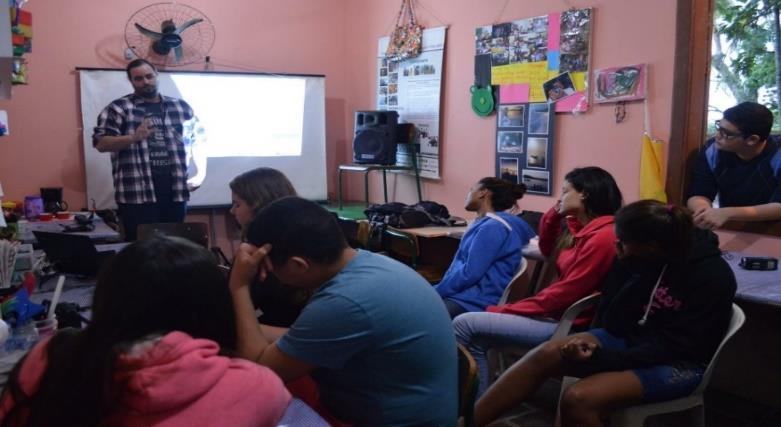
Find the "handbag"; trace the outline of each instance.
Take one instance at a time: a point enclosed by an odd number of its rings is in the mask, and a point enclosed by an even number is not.
[[[397,17],[395,25],[390,37],[386,54],[386,58],[390,61],[396,62],[401,61],[418,56],[421,52],[423,27],[417,23],[412,4],[412,0],[402,0],[402,4]]]

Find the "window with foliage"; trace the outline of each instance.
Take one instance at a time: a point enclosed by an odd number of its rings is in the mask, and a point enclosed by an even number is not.
[[[713,134],[714,121],[721,118],[723,110],[743,101],[753,101],[766,105],[774,114],[775,119],[773,133],[779,132],[779,94],[781,90],[781,28],[779,17],[781,6],[781,0],[715,0],[714,21],[712,40],[712,53],[708,108],[708,136]]]

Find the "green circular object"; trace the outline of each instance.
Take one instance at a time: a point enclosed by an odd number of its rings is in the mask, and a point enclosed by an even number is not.
[[[475,85],[470,88],[472,95],[471,101],[472,111],[479,116],[484,117],[490,115],[494,110],[494,100],[491,86],[481,87]]]

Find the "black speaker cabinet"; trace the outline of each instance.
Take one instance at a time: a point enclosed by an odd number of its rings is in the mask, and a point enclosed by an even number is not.
[[[355,163],[365,164],[396,165],[398,113],[394,111],[356,111],[355,116],[355,135],[353,143],[354,159]]]

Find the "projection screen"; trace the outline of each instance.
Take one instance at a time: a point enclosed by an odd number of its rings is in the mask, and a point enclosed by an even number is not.
[[[158,79],[160,93],[185,100],[191,105],[204,129],[206,138],[193,149],[207,156],[206,177],[199,189],[191,193],[190,208],[230,206],[231,200],[228,182],[240,173],[261,166],[272,167],[282,171],[291,181],[300,196],[313,200],[327,200],[325,142],[325,77],[321,75],[300,75],[175,71],[161,71]],[[99,114],[112,100],[133,92],[124,70],[89,69],[79,68],[83,133],[83,148],[86,171],[88,199],[94,199],[99,209],[116,208],[109,153],[100,153],[93,147],[92,134]]]

